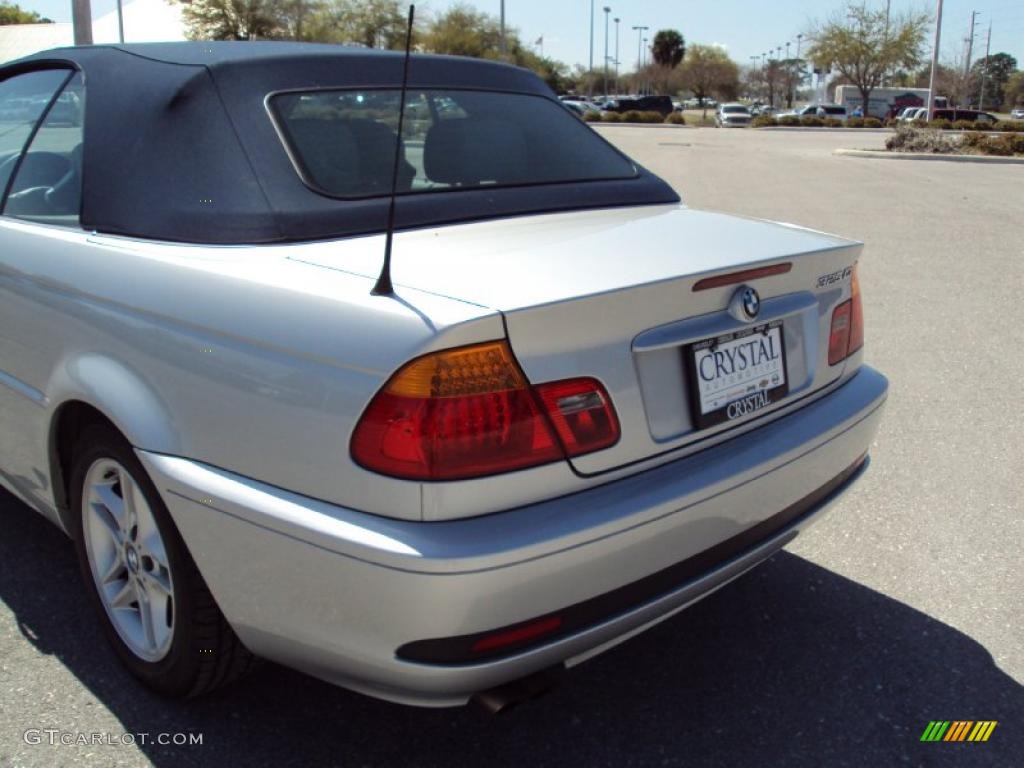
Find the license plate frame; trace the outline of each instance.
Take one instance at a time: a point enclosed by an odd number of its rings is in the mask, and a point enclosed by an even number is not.
[[[696,430],[701,430],[730,421],[740,421],[784,399],[789,394],[789,373],[786,355],[784,325],[781,319],[702,340],[683,346],[683,353],[691,417]],[[760,336],[778,347],[778,358],[779,362],[776,368],[769,367],[761,372],[742,371],[746,376],[729,382],[714,390],[715,396],[711,397],[707,391],[702,393],[700,385],[702,378],[698,373],[699,360],[705,359],[716,350],[727,350],[745,346],[753,336]],[[716,401],[722,404],[712,408],[707,405]],[[734,353],[734,362],[739,353]]]

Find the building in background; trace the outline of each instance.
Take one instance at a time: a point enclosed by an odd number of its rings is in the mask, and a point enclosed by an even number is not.
[[[140,42],[180,41],[185,39],[185,29],[181,16],[181,5],[163,0],[133,0],[123,4],[125,42]],[[72,23],[50,23],[42,24],[8,25],[0,26],[0,64],[51,48],[73,45]],[[118,19],[116,9],[93,19],[93,36],[95,44],[118,43]]]

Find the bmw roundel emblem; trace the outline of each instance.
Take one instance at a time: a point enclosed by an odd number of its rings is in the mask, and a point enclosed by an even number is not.
[[[753,287],[743,287],[741,295],[741,304],[745,315],[751,320],[755,319],[759,315],[761,301],[758,292]]]

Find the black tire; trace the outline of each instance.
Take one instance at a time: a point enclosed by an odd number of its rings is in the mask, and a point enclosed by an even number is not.
[[[69,491],[76,549],[86,590],[115,653],[130,672],[149,688],[165,696],[180,698],[202,695],[238,679],[253,667],[255,658],[241,643],[222,615],[153,484],[127,441],[111,427],[93,425],[85,429],[73,449]],[[85,542],[82,502],[86,475],[93,463],[102,459],[113,459],[129,472],[149,505],[163,541],[174,586],[174,619],[170,645],[164,657],[154,663],[141,658],[122,640],[107,614],[93,577]]]

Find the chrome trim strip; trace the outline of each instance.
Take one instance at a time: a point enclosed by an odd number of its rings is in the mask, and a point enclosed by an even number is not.
[[[27,398],[40,407],[44,407],[48,405],[49,400],[43,392],[0,370],[0,384],[4,385],[11,390]]]

